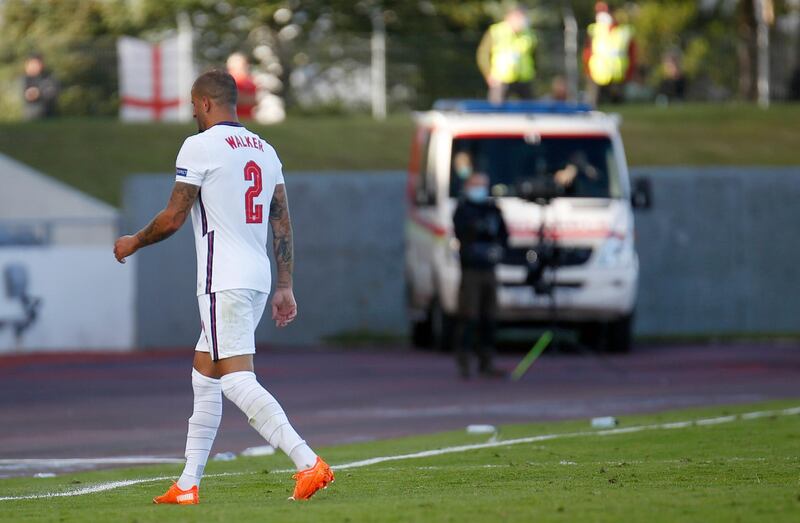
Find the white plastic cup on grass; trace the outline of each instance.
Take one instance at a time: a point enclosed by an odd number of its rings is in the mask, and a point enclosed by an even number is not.
[[[271,455],[275,454],[275,450],[272,446],[268,445],[264,445],[262,446],[250,447],[244,450],[241,454],[241,456],[251,457],[256,456],[264,456]]]
[[[591,424],[592,428],[603,429],[608,429],[616,427],[618,425],[618,421],[615,417],[611,416],[607,416],[603,417],[596,417],[591,419]]]
[[[472,424],[467,426],[466,430],[468,434],[481,435],[490,435],[489,442],[496,442],[498,439],[498,435],[499,433],[497,429],[494,425],[484,424]]]
[[[493,434],[498,431],[495,426],[486,424],[472,424],[467,426],[466,431],[470,434]]]

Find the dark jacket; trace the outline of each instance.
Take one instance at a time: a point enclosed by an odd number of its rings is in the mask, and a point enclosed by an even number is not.
[[[44,72],[36,76],[24,76],[24,89],[35,88],[38,90],[38,97],[33,100],[25,100],[25,118],[29,120],[54,117],[56,113],[56,104],[59,91],[59,86],[56,80],[48,72]]]
[[[461,198],[454,215],[454,223],[455,235],[460,243],[460,259],[462,269],[483,270],[492,270],[502,258],[504,252],[508,245],[508,232],[501,211],[491,199],[483,203],[475,203]]]

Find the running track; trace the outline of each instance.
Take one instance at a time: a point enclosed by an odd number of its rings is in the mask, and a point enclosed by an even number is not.
[[[457,379],[449,356],[398,349],[345,351],[314,349],[261,349],[255,360],[261,382],[280,400],[299,432],[314,446],[345,443],[462,428],[471,423],[513,423],[657,411],[674,408],[751,402],[783,398],[800,398],[800,347],[796,344],[737,344],[704,346],[640,346],[629,356],[604,357],[548,353],[537,361],[521,382]],[[64,458],[142,455],[181,456],[192,402],[190,379],[191,350],[152,353],[32,355],[0,357],[0,458]],[[213,452],[237,451],[264,443],[234,406],[226,400],[222,426]],[[499,365],[511,369],[520,355],[499,357]]]

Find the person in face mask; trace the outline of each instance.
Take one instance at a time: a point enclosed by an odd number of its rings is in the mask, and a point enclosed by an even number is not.
[[[453,160],[453,168],[455,174],[459,180],[464,181],[473,173],[473,167],[471,158],[468,152],[462,151],[454,153]]]
[[[488,377],[501,377],[506,375],[493,366],[497,282],[494,269],[502,259],[508,244],[508,233],[501,211],[490,197],[489,178],[483,173],[473,173],[465,181],[461,198],[454,214],[454,226],[455,236],[459,243],[461,274],[458,309],[454,340],[458,369],[464,379],[471,377],[471,354],[476,351],[478,359],[478,373]]]

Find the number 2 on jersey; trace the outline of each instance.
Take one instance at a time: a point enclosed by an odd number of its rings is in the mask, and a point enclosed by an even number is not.
[[[255,204],[254,199],[259,196],[262,191],[262,172],[260,166],[253,161],[249,161],[245,166],[244,171],[244,177],[246,181],[254,183],[247,191],[245,195],[245,201],[246,223],[263,223],[263,206],[260,204]]]

